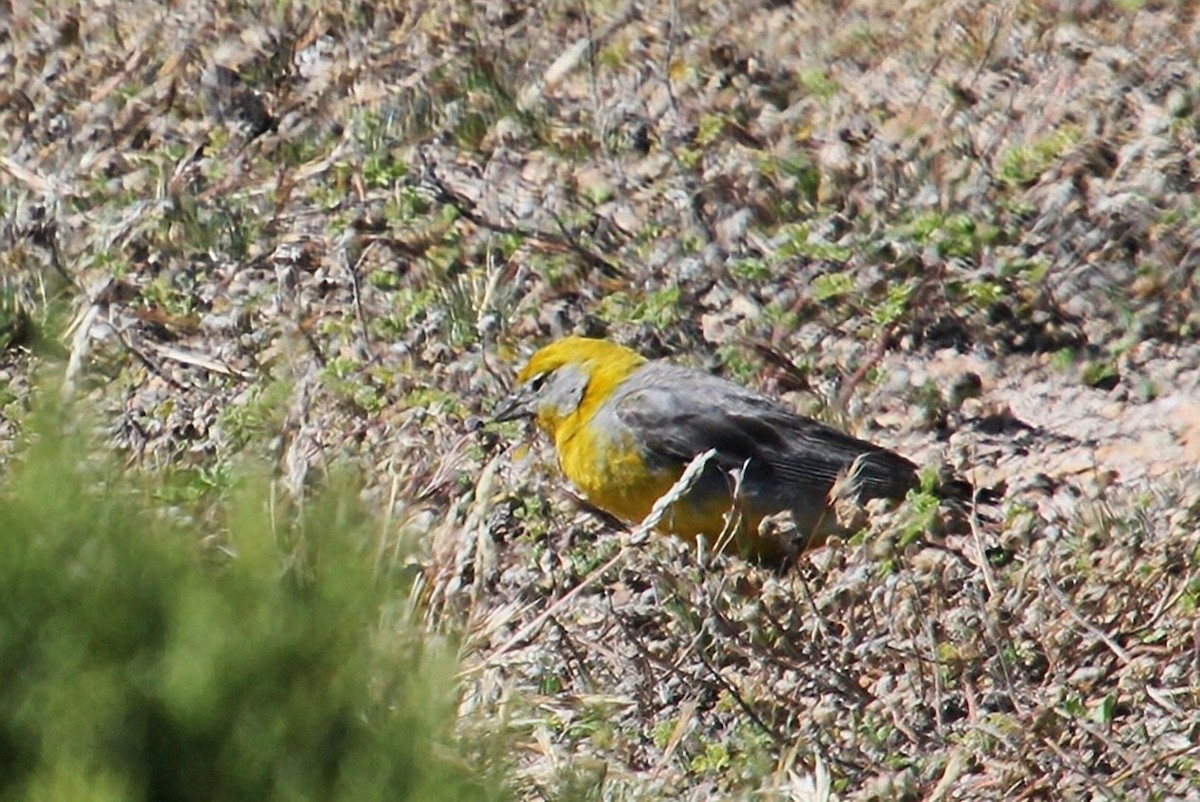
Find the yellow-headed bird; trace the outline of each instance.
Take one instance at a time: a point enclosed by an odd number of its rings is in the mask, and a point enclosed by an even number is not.
[[[837,496],[861,502],[874,498],[901,498],[918,484],[915,464],[897,454],[790,411],[767,397],[717,376],[661,361],[649,361],[634,351],[608,341],[572,336],[553,343],[536,352],[518,376],[519,389],[500,406],[494,418],[500,421],[531,417],[553,440],[563,473],[593,505],[628,522],[640,522],[696,456],[712,448],[716,453],[689,491],[666,512],[659,529],[690,539],[702,534],[713,540],[725,531],[730,512],[737,512],[735,534],[741,550],[754,556],[777,556],[787,550],[781,544],[761,542],[758,524],[768,515],[790,511],[807,546],[840,529],[831,508],[831,491],[838,482]]]

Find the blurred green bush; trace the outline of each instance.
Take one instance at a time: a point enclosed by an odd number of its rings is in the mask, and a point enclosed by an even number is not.
[[[233,491],[201,518],[165,504],[145,481],[125,478],[114,464],[96,459],[80,438],[50,435],[45,427],[0,476],[0,800],[461,800],[502,798],[502,789],[451,735],[455,708],[453,654],[405,619],[408,586],[396,563],[377,564],[379,526],[357,509],[356,491],[329,492],[299,512],[268,511],[267,495],[252,487]]]

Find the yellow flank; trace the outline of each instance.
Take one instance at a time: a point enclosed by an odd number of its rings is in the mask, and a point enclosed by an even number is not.
[[[695,455],[714,447],[719,453],[686,496],[675,503],[660,522],[659,530],[690,539],[702,534],[713,540],[724,533],[733,505],[737,504],[739,525],[734,533],[740,549],[761,557],[783,553],[778,544],[758,542],[757,525],[767,515],[787,510],[809,539],[825,527],[829,491],[837,477],[862,462],[858,497],[899,497],[915,483],[914,466],[902,457],[790,412],[769,399],[718,377],[648,360],[628,348],[602,340],[568,336],[537,351],[518,375],[519,389],[496,411],[496,421],[530,417],[552,438],[562,472],[592,504],[627,522],[638,523],[650,513],[655,502],[670,490]],[[742,493],[735,501],[733,472],[744,467]]]
[[[656,501],[670,490],[686,468],[686,464],[677,464],[668,469],[650,470],[634,439],[626,433],[617,436],[585,423],[569,428],[560,426],[554,442],[560,465],[565,475],[592,504],[626,521],[639,522],[649,515]],[[723,532],[725,516],[730,510],[732,501],[723,494],[705,500],[693,494],[676,502],[664,516],[658,527],[660,531],[692,540],[701,533],[714,537]]]

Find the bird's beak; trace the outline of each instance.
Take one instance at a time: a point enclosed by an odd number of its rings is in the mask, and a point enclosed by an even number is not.
[[[502,401],[495,411],[493,417],[493,422],[504,422],[533,416],[532,396],[527,388],[521,387]]]

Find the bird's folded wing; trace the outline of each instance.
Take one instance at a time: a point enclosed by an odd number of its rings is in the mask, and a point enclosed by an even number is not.
[[[615,424],[629,430],[649,460],[685,463],[709,447],[717,450],[719,464],[726,469],[739,468],[749,462],[747,471],[768,471],[784,484],[827,487],[853,467],[855,486],[862,497],[899,497],[916,484],[915,466],[903,457],[794,413],[766,397],[721,378],[662,363],[649,363],[639,370],[607,406]]]

